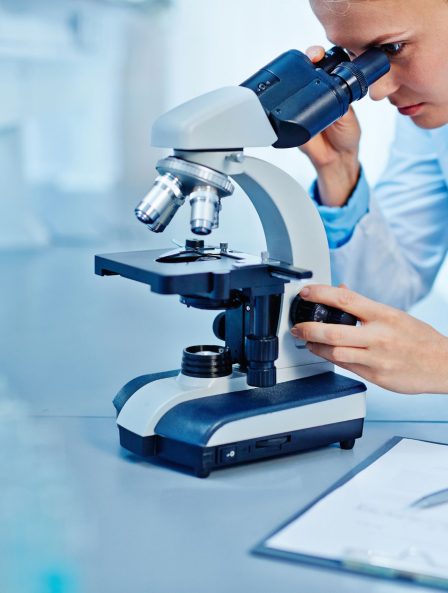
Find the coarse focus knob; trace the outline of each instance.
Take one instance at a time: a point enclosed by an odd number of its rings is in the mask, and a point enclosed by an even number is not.
[[[291,304],[290,313],[290,320],[293,325],[304,322],[313,321],[334,324],[342,324],[355,326],[358,320],[355,316],[336,308],[321,304],[303,300],[300,296],[296,296]]]
[[[276,369],[274,363],[278,356],[278,336],[262,336],[260,337],[250,334],[246,337],[246,354],[248,366],[247,369],[247,383],[252,386],[259,387],[273,387],[276,383]]]

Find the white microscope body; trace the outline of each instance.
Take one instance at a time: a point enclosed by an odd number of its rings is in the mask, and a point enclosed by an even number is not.
[[[233,190],[232,179],[239,185],[254,205],[262,224],[266,239],[267,254],[262,258],[220,248],[206,248],[200,241],[174,254],[154,251],[104,255],[96,257],[96,272],[101,275],[117,274],[150,285],[153,291],[163,294],[180,294],[183,303],[201,308],[226,310],[214,333],[226,342],[225,346],[195,346],[185,349],[182,370],[140,377],[127,384],[115,398],[121,445],[141,456],[155,456],[192,468],[197,476],[206,477],[214,469],[248,461],[291,453],[337,442],[344,448],[351,448],[362,433],[365,410],[365,386],[360,382],[334,373],[333,365],[311,354],[300,341],[293,338],[290,331],[296,315],[297,295],[304,284],[314,283],[331,284],[329,253],[325,232],[318,212],[308,195],[294,179],[274,165],[244,154],[244,148],[268,146],[281,142],[281,134],[276,132],[257,94],[244,86],[222,88],[192,100],[161,116],[152,128],[152,146],[174,149],[174,154],[160,161],[157,166],[160,175],[151,191],[136,209],[137,216],[154,231],[163,230],[179,207],[189,199],[192,210],[191,222],[193,232],[206,235],[217,225],[221,203]]]

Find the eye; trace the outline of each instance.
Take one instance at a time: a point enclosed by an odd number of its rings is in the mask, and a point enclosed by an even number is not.
[[[406,44],[398,42],[396,43],[392,43],[382,44],[382,45],[378,47],[387,54],[391,56],[396,56],[402,52]]]

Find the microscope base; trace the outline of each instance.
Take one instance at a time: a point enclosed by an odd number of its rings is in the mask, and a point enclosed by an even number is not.
[[[291,454],[321,447],[339,442],[341,449],[348,450],[353,448],[356,439],[362,437],[364,418],[352,420],[280,434],[272,435],[258,439],[247,440],[223,446],[207,447],[202,447],[176,440],[158,436],[145,438],[149,441],[141,448],[141,438],[126,429],[119,427],[120,437],[120,444],[127,449],[143,456],[156,456],[174,464],[185,466],[193,470],[195,476],[201,478],[207,478],[213,470],[239,464]]]
[[[271,388],[259,388],[208,396],[183,402],[170,409],[158,422],[153,435],[141,436],[119,425],[120,443],[127,450],[144,457],[156,456],[170,462],[190,468],[197,477],[207,477],[213,470],[238,464],[284,455],[316,448],[338,442],[342,449],[351,449],[356,439],[362,436],[365,408],[365,384],[329,371],[322,374],[278,384]]]

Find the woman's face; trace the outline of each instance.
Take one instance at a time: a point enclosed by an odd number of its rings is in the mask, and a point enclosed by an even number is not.
[[[391,60],[391,71],[370,87],[370,95],[373,100],[380,100],[386,97],[403,114],[411,117],[415,124],[423,128],[435,128],[448,123],[448,0],[337,0],[310,0],[312,9],[324,27],[328,38],[331,42],[347,49],[353,59],[370,47],[383,47]]]

